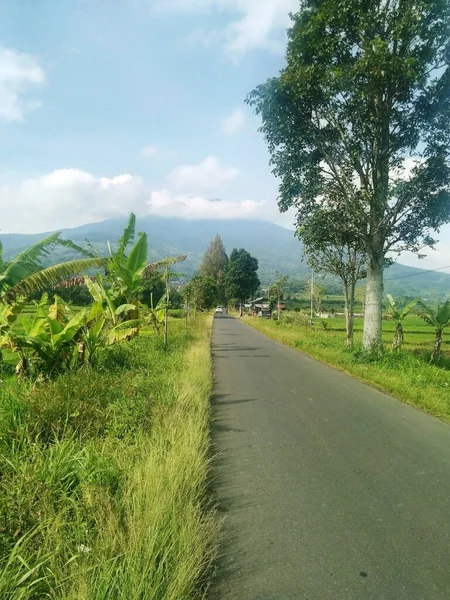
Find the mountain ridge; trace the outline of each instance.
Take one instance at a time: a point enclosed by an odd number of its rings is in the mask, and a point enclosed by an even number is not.
[[[302,245],[294,236],[294,231],[264,220],[234,219],[227,220],[211,219],[196,219],[190,220],[177,217],[165,217],[145,216],[137,219],[137,231],[148,233],[150,260],[156,260],[169,255],[187,255],[187,260],[179,267],[179,271],[189,276],[197,271],[207,246],[217,233],[221,236],[228,253],[234,248],[245,248],[258,259],[260,267],[260,279],[264,285],[272,281],[276,270],[288,274],[294,279],[305,279],[310,275],[306,262],[302,262]],[[385,291],[400,295],[417,295],[419,290],[422,297],[450,295],[450,274],[405,266],[398,262],[386,270],[386,280]],[[73,228],[61,229],[62,236],[82,245],[87,238],[101,252],[106,252],[106,241],[116,242],[122,233],[126,218],[117,218],[83,225]],[[5,256],[9,258],[25,247],[53,232],[52,231],[36,234],[1,234],[0,238],[3,244]],[[57,252],[61,260],[66,260],[69,255],[66,249]]]

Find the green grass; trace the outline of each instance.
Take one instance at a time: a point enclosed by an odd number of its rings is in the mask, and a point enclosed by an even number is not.
[[[181,318],[170,322],[169,351],[163,351],[161,339],[149,334],[103,351],[97,368],[68,374],[43,384],[20,383],[6,374],[0,392],[0,598],[7,600],[31,600],[44,598],[71,600],[183,600],[202,597],[206,573],[212,559],[215,521],[206,501],[209,431],[209,399],[211,391],[211,367],[209,353],[210,317],[199,317],[196,325],[185,331]]]
[[[450,335],[444,336],[444,353],[439,366],[429,365],[429,360],[434,337],[433,328],[416,317],[412,317],[405,322],[405,344],[402,352],[392,353],[389,348],[395,326],[392,321],[383,321],[383,339],[385,343],[384,351],[381,357],[376,359],[365,354],[360,349],[360,342],[362,338],[362,319],[356,321],[355,350],[351,352],[345,348],[345,323],[343,319],[336,318],[327,320],[327,329],[323,329],[321,319],[316,319],[314,327],[253,318],[244,319],[245,323],[278,341],[308,354],[328,364],[336,367],[402,400],[450,422]]]

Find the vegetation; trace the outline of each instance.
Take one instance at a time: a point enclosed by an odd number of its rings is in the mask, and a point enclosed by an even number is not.
[[[234,249],[231,254],[228,267],[225,278],[225,286],[226,294],[228,299],[236,299],[241,305],[241,313],[242,311],[242,304],[256,292],[260,284],[257,272],[258,270],[258,260],[250,255],[251,254],[242,248],[240,250]]]
[[[218,288],[218,301],[222,304],[226,304],[226,299],[224,282],[229,260],[221,237],[217,234],[214,239],[209,245],[206,251],[200,266],[200,274],[204,276],[212,278],[217,284]]]
[[[307,0],[293,19],[286,56],[287,64],[278,77],[270,79],[251,93],[248,101],[262,118],[262,131],[268,144],[275,175],[280,178],[279,205],[282,211],[295,207],[300,227],[321,210],[325,210],[331,219],[339,219],[341,205],[345,205],[345,216],[350,219],[367,255],[367,287],[363,342],[365,350],[379,350],[381,345],[383,274],[386,253],[407,250],[418,252],[422,247],[435,245],[431,233],[450,220],[449,181],[450,128],[448,83],[450,71],[448,62],[450,6],[441,0],[389,2],[378,0],[369,5],[356,0],[345,2]]]
[[[183,289],[183,297],[189,309],[192,308],[194,311],[194,315],[197,310],[211,309],[218,302],[219,294],[218,284],[216,282],[212,277],[200,275],[191,279],[191,280]]]
[[[205,502],[208,444],[209,399],[211,388],[209,345],[210,317],[203,318],[186,332],[181,321],[173,321],[170,348],[164,353],[159,337],[145,335],[100,351],[96,368],[86,366],[82,373],[67,372],[49,382],[31,385],[25,380],[20,384],[4,371],[0,399],[0,597],[6,599],[114,600],[118,598],[160,600],[194,597],[204,582],[204,573],[211,561],[215,524]]]
[[[161,600],[188,598],[200,592],[212,557],[215,524],[206,499],[211,372],[209,350],[211,318],[203,316],[187,327],[179,320],[171,321],[171,341],[168,345],[171,265],[184,257],[174,257],[148,265],[146,234],[139,234],[134,244],[135,218],[132,214],[115,251],[110,246],[109,259],[92,256],[44,269],[39,260],[58,239],[55,235],[33,246],[8,263],[1,265],[0,312],[0,343],[3,350],[0,396],[0,597],[7,599],[115,600],[119,598]],[[72,289],[81,285],[91,294],[90,306],[72,308],[53,290],[51,304],[47,292],[30,305],[27,296],[40,288]],[[166,289],[155,307],[141,303],[147,280],[155,280],[158,271]],[[106,275],[72,277],[76,272],[96,266],[105,268]],[[164,324],[164,339],[147,330],[150,324],[158,334]],[[71,241],[64,245],[77,248]]]
[[[321,209],[311,216],[306,223],[298,231],[298,236],[303,242],[308,264],[315,272],[336,275],[342,282],[344,294],[344,306],[346,321],[346,343],[350,348],[353,344],[353,323],[356,285],[358,281],[366,277],[366,257],[362,243],[351,221],[345,214],[345,205],[340,205],[339,210],[340,214],[330,217],[329,210]]]
[[[433,310],[421,302],[420,307],[419,316],[429,324],[435,327],[435,340],[432,354],[430,360],[433,363],[438,363],[441,353],[442,338],[444,329],[450,325],[450,301],[447,301],[445,304],[436,306],[435,310]]]
[[[404,307],[404,308],[400,310],[397,308],[397,304],[393,297],[389,293],[387,296],[390,305],[389,308],[389,314],[396,324],[396,328],[392,345],[392,350],[396,351],[401,349],[404,341],[404,336],[403,323],[405,319],[418,302],[417,298]]]

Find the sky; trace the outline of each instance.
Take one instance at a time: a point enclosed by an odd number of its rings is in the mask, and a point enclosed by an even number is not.
[[[277,181],[271,173],[268,152],[258,128],[259,120],[244,103],[247,93],[282,69],[289,13],[298,9],[298,0],[1,0],[0,41],[0,226],[2,232],[40,232],[70,227],[130,213],[199,218],[263,218],[291,228],[295,217],[293,213],[280,214],[277,205]],[[429,269],[450,265],[450,227],[441,231],[439,249],[420,262],[415,257],[403,255],[400,262]]]

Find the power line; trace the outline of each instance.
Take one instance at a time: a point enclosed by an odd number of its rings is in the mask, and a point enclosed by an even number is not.
[[[446,266],[430,270],[421,271],[420,273],[414,273],[406,275],[390,278],[384,280],[387,281],[401,279],[406,278],[423,275],[427,273],[435,272],[441,270],[450,268],[450,264]]]

